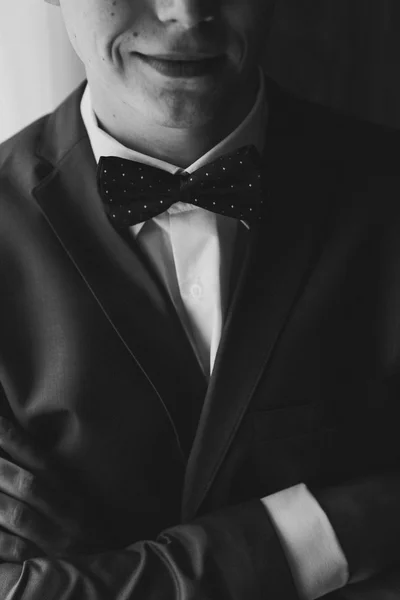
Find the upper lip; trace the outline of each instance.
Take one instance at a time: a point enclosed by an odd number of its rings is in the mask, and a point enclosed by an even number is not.
[[[192,54],[181,54],[173,53],[175,54],[147,55],[142,55],[150,58],[158,60],[181,61],[198,61],[207,59],[211,59],[220,57],[222,55]]]

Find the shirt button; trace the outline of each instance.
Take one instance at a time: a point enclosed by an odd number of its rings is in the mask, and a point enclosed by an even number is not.
[[[199,300],[202,298],[203,294],[203,289],[201,285],[197,283],[195,283],[190,287],[190,291],[191,295],[195,300]]]

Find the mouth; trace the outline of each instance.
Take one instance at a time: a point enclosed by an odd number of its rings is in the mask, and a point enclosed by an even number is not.
[[[184,78],[193,77],[203,77],[217,74],[224,65],[226,59],[224,55],[212,56],[207,56],[199,55],[195,56],[185,55],[161,55],[153,56],[136,53],[140,60],[160,73],[172,77]]]

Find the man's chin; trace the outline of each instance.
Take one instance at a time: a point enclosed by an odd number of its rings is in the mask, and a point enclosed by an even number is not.
[[[228,100],[225,93],[220,89],[215,89],[204,94],[186,90],[185,92],[164,94],[161,104],[155,100],[153,106],[162,118],[166,126],[178,128],[191,128],[191,129],[203,127],[215,121],[227,110],[227,104]]]

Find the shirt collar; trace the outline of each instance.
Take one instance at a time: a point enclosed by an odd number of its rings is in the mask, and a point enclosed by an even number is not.
[[[260,82],[258,94],[252,109],[238,127],[205,154],[185,169],[159,159],[141,153],[126,147],[99,127],[97,119],[92,107],[91,96],[89,85],[86,86],[81,102],[80,108],[82,117],[96,161],[97,163],[101,156],[114,156],[138,162],[159,168],[173,174],[184,171],[190,173],[228,153],[245,145],[254,144],[261,154],[262,153],[265,141],[265,130],[267,122],[268,109],[266,100],[264,75],[261,67],[259,67]]]

